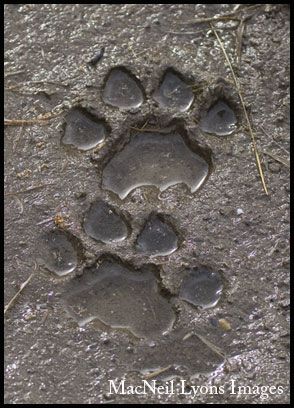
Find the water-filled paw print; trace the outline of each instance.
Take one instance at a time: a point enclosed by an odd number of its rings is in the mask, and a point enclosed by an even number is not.
[[[196,197],[199,189],[204,188],[213,170],[213,152],[197,140],[186,127],[183,115],[195,115],[199,133],[221,137],[229,136],[236,130],[238,123],[238,110],[234,104],[234,98],[227,90],[229,86],[219,81],[202,98],[193,91],[193,85],[180,73],[170,68],[163,72],[161,80],[150,96],[146,94],[138,78],[123,67],[114,67],[105,78],[102,99],[104,103],[126,115],[140,112],[140,108],[149,97],[163,115],[156,117],[153,112],[142,123],[134,122],[127,133],[122,135],[118,143],[112,143],[112,131],[105,118],[76,105],[67,112],[61,143],[64,149],[72,149],[83,153],[87,151],[98,150],[107,143],[111,148],[98,163],[100,181],[95,198],[79,217],[83,235],[76,237],[61,229],[49,231],[40,242],[40,256],[42,266],[57,276],[74,275],[75,269],[80,268],[81,272],[67,281],[61,304],[81,328],[95,319],[113,330],[125,330],[132,336],[143,341],[140,347],[152,344],[152,349],[148,355],[149,370],[155,372],[162,367],[169,367],[168,374],[178,374],[185,370],[191,375],[196,372],[211,370],[223,361],[223,354],[203,340],[202,335],[185,332],[177,305],[182,302],[192,309],[192,313],[200,314],[202,310],[214,307],[223,296],[224,282],[219,272],[208,265],[186,264],[179,273],[181,277],[177,290],[172,291],[165,285],[160,265],[170,262],[170,255],[177,253],[186,237],[180,226],[180,220],[174,220],[169,210],[160,211],[155,207],[140,220],[123,211],[120,204],[139,189],[143,191],[141,205],[144,209],[144,193],[150,189],[156,190],[158,195],[172,187],[185,186],[178,194],[184,194],[187,189]],[[90,266],[84,264],[83,238],[90,241],[95,259]],[[119,257],[116,252],[119,245],[130,246],[136,262],[132,263],[124,259],[122,250]],[[143,367],[137,359],[132,368],[143,372]],[[165,352],[171,343],[177,352],[172,354]]]

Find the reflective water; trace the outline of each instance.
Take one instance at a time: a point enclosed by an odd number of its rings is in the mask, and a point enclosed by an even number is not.
[[[201,119],[199,125],[202,131],[213,134],[221,136],[229,135],[233,133],[236,129],[237,119],[235,114],[233,110],[229,107],[227,103],[221,100],[217,101],[208,111],[205,116]]]
[[[105,202],[101,200],[97,200],[92,203],[90,208],[86,213],[83,226],[86,233],[95,240],[100,241],[106,243],[116,242],[124,240],[128,235],[128,227],[126,222],[123,216],[112,206]]]
[[[162,82],[158,90],[154,93],[153,97],[158,103],[161,107],[166,108],[172,109],[176,111],[182,112],[187,111],[190,107],[194,99],[194,96],[191,87],[180,78],[174,71],[168,70],[165,74],[163,78]]]
[[[76,250],[66,234],[62,231],[58,230],[52,230],[42,236],[39,242],[38,251],[38,260],[41,265],[42,266],[59,276],[65,275],[73,271],[76,267],[78,262]]]
[[[160,215],[152,214],[147,221],[143,229],[140,233],[137,238],[137,250],[141,252],[155,256],[158,255],[169,255],[177,249],[178,245],[178,238],[174,230],[170,224],[165,222],[164,218]]]
[[[141,106],[144,100],[144,94],[141,86],[138,80],[129,72],[123,68],[114,68],[110,73],[106,81],[102,96],[105,103],[121,109],[132,109],[137,108]]]
[[[196,306],[203,308],[203,309],[212,307],[216,305],[220,299],[223,288],[222,278],[218,272],[211,271],[204,268],[200,268],[198,269],[190,269],[187,273],[182,282],[179,295],[180,298]]]
[[[181,135],[176,131],[167,134],[157,133],[139,133],[132,137],[131,141],[120,151],[116,153],[103,170],[102,179],[102,188],[115,192],[122,200],[133,190],[138,187],[152,185],[157,187],[162,191],[176,184],[183,183],[190,187],[191,192],[195,192],[203,183],[207,177],[209,172],[209,166],[205,159],[196,152],[192,151],[187,145]]]
[[[66,116],[66,125],[64,134],[62,138],[62,143],[66,145],[70,145],[80,150],[84,150],[84,151],[92,149],[103,143],[107,134],[107,131],[104,123],[88,113],[88,112],[82,109],[76,108],[72,108]]]

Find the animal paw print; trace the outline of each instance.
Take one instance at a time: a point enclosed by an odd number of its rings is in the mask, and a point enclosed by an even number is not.
[[[199,131],[221,137],[231,135],[236,128],[238,115],[231,97],[227,91],[228,86],[218,80],[206,103],[199,103],[192,87],[181,74],[169,68],[164,73],[159,85],[153,93],[152,98],[164,115],[164,119],[150,116],[141,127],[135,124],[105,160],[101,172],[101,191],[109,195],[107,200],[97,197],[83,215],[82,224],[84,232],[96,245],[105,245],[106,251],[91,265],[84,268],[82,274],[71,279],[63,296],[63,305],[69,314],[82,327],[94,319],[116,330],[124,329],[142,341],[157,342],[148,354],[149,370],[155,371],[164,366],[175,370],[179,367],[186,367],[193,373],[213,368],[223,361],[221,353],[216,353],[196,334],[187,334],[180,324],[174,329],[175,322],[180,320],[175,304],[178,300],[191,304],[197,314],[200,309],[215,307],[221,297],[223,289],[223,280],[219,273],[206,266],[189,265],[182,274],[182,280],[176,294],[170,292],[162,281],[160,265],[149,263],[155,258],[168,262],[168,256],[178,250],[181,245],[181,240],[171,214],[158,212],[156,207],[147,217],[134,242],[133,251],[140,254],[146,261],[138,268],[113,254],[117,245],[131,237],[133,217],[123,212],[117,203],[125,199],[138,188],[155,187],[161,192],[179,184],[185,184],[193,194],[205,185],[213,169],[211,152],[188,135],[183,119],[177,119],[177,115],[188,114],[195,103],[199,107],[195,118],[198,122]],[[98,148],[111,140],[111,131],[106,121],[99,118],[83,108],[75,106],[66,115],[62,142],[64,146],[84,151]],[[80,240],[61,228],[45,233],[42,239],[40,255],[44,267],[58,276],[68,275],[75,270],[83,258],[83,246]],[[115,67],[110,72],[105,81],[102,97],[105,104],[128,114],[139,111],[146,98],[145,91],[137,78],[123,67]],[[177,352],[171,356],[167,351],[171,344]],[[133,368],[140,369],[137,361]]]

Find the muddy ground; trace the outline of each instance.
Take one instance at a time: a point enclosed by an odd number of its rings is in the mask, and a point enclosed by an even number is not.
[[[138,341],[124,331],[99,328],[93,323],[81,328],[66,314],[59,301],[65,286],[72,276],[57,278],[36,265],[40,233],[54,227],[54,218],[58,213],[64,218],[66,229],[81,241],[84,253],[76,273],[80,273],[84,265],[107,251],[137,267],[151,260],[133,251],[135,238],[150,212],[155,210],[171,215],[182,241],[179,250],[163,260],[155,257],[151,262],[159,265],[162,282],[171,294],[177,293],[185,266],[205,265],[221,272],[225,283],[225,292],[216,307],[202,311],[180,300],[176,301],[177,315],[175,327],[185,327],[187,333],[194,331],[222,349],[227,359],[216,371],[200,374],[190,381],[186,376],[187,385],[223,385],[227,390],[233,378],[239,385],[282,386],[284,391],[262,400],[259,395],[198,395],[196,403],[289,403],[289,149],[289,7],[285,5],[263,5],[242,12],[236,6],[237,16],[250,16],[245,21],[240,61],[236,58],[238,46],[236,39],[238,20],[223,20],[214,22],[242,85],[245,101],[255,128],[269,195],[263,192],[243,115],[237,132],[225,138],[202,134],[197,125],[198,113],[211,101],[211,89],[219,77],[233,81],[216,39],[207,23],[192,23],[196,19],[231,12],[236,5],[135,5],[19,5],[6,4],[5,9],[5,119],[31,119],[48,112],[58,113],[54,119],[31,125],[5,126],[5,306],[34,271],[31,280],[5,315],[5,403],[33,403],[192,403],[191,396],[167,395],[108,395],[108,380],[125,377],[132,384],[140,384],[141,375],[130,371],[131,364],[141,352]],[[104,159],[112,154],[116,141],[125,137],[130,126],[144,122],[151,114],[167,122],[170,118],[157,107],[150,96],[166,67],[174,67],[195,84],[195,101],[189,112],[176,116],[184,121],[189,135],[212,152],[213,171],[205,185],[194,195],[183,185],[173,186],[159,195],[157,189],[146,187],[137,189],[122,201],[112,193],[101,190],[101,171]],[[98,195],[130,214],[133,231],[128,239],[112,247],[98,244],[85,235],[82,227],[83,213]],[[87,152],[66,149],[60,144],[65,112],[76,103],[106,119],[112,132],[101,149]],[[105,105],[100,97],[104,79],[111,67],[123,65],[139,78],[148,98],[137,112],[127,113]],[[106,53],[94,68],[87,63],[104,45]],[[214,323],[222,317],[230,324],[231,330],[225,331]]]

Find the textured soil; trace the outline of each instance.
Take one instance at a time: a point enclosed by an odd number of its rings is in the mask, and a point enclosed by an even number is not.
[[[193,23],[194,19],[229,13],[235,5],[176,4],[162,5],[96,5],[6,4],[5,9],[5,119],[31,119],[48,112],[59,113],[53,118],[40,124],[5,126],[5,306],[34,271],[34,276],[5,315],[5,402],[14,404],[65,403],[178,403],[193,402],[190,396],[168,395],[143,395],[109,396],[108,380],[126,376],[130,384],[138,384],[142,377],[128,369],[141,352],[138,341],[125,332],[89,324],[81,329],[66,313],[60,302],[61,295],[72,275],[81,273],[84,266],[106,252],[117,256],[136,267],[151,261],[159,266],[162,283],[171,294],[176,294],[186,267],[203,265],[220,272],[225,283],[224,294],[216,307],[201,311],[178,299],[176,327],[185,327],[187,332],[195,331],[223,350],[227,358],[217,371],[200,374],[187,383],[199,385],[217,384],[228,387],[232,378],[240,385],[282,386],[284,392],[261,400],[259,395],[199,395],[196,403],[289,403],[289,140],[289,7],[285,5],[263,5],[241,12],[238,16],[246,16],[241,51],[241,61],[237,59],[236,33],[239,21],[223,20],[214,23],[240,80],[246,105],[255,130],[269,195],[264,193],[255,162],[250,139],[226,61],[214,35],[207,23]],[[208,180],[200,190],[193,194],[183,185],[174,186],[161,193],[154,187],[138,188],[122,201],[113,193],[101,190],[101,170],[118,145],[126,139],[130,126],[144,123],[151,116],[165,123],[174,118],[183,122],[191,138],[211,152],[213,169]],[[39,238],[43,231],[50,230],[57,221],[56,215],[63,217],[65,229],[79,239],[83,251],[77,271],[64,278],[57,278],[37,265]],[[60,144],[66,110],[78,103],[107,122],[112,131],[102,148],[86,152],[66,148]],[[82,227],[83,217],[91,202],[99,196],[130,216],[132,232],[129,238],[113,246],[97,244],[86,235]],[[133,250],[136,238],[151,211],[169,214],[181,239],[180,248],[168,257],[149,259]],[[239,118],[239,129],[231,136],[223,138],[201,133],[197,124],[201,111],[211,103],[214,86],[221,77],[231,86],[231,98]],[[101,97],[105,77],[113,66],[124,66],[139,78],[146,95],[146,101],[138,111],[129,113],[107,106]],[[164,71],[169,66],[179,71],[195,85],[195,101],[188,112],[172,117],[162,112],[151,97]],[[93,67],[87,63],[104,46],[104,57]],[[212,323],[224,318],[232,327],[228,332]]]

